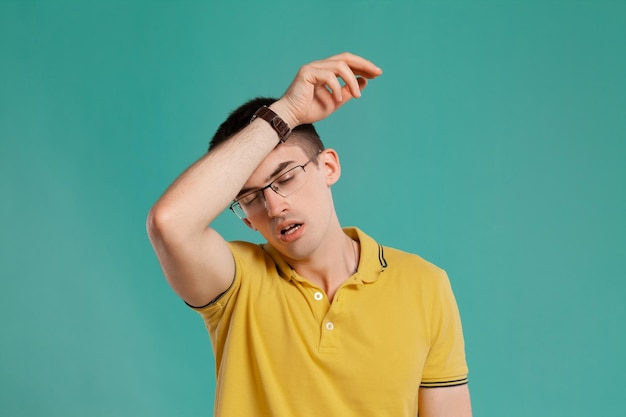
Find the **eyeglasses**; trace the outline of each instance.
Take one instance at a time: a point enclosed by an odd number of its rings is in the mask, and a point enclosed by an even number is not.
[[[229,207],[232,212],[243,220],[252,215],[256,214],[266,208],[266,202],[264,192],[268,188],[282,197],[286,197],[300,189],[307,181],[307,177],[305,167],[319,156],[322,151],[318,151],[315,155],[308,160],[305,164],[292,167],[268,184],[261,188],[246,194],[233,201]]]

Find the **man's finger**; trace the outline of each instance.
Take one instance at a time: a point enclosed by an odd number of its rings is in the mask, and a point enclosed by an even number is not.
[[[362,76],[368,78],[374,78],[382,74],[382,69],[377,66],[372,62],[362,57],[346,52],[336,55],[327,59],[327,61],[341,61],[346,63],[351,69],[354,74]]]

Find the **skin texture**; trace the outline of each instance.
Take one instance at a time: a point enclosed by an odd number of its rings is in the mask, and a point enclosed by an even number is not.
[[[310,158],[303,149],[288,142],[277,146],[277,134],[266,121],[257,119],[197,161],[177,178],[150,210],[147,221],[148,234],[168,282],[177,294],[191,305],[202,306],[214,299],[231,285],[235,272],[234,260],[226,241],[210,225],[243,188],[260,189],[289,168],[303,164]],[[307,182],[301,189],[284,198],[268,189],[264,191],[265,209],[246,219],[246,224],[261,234],[299,274],[324,289],[331,300],[342,282],[350,276],[358,259],[358,244],[345,235],[337,218],[330,188],[340,178],[341,170],[338,155],[334,150],[326,148],[306,170]],[[382,70],[368,60],[349,53],[344,53],[302,66],[284,95],[270,106],[291,128],[324,119],[353,98],[359,98],[368,81],[382,74]],[[467,387],[420,390],[420,416],[461,417],[472,415]],[[283,162],[290,162],[279,172],[274,172]],[[283,233],[292,227],[292,233]]]

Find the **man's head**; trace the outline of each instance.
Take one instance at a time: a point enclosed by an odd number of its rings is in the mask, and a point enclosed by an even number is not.
[[[266,97],[257,97],[245,103],[233,111],[223,123],[219,127],[211,140],[209,147],[209,151],[226,141],[235,134],[248,125],[255,112],[262,106],[269,106],[277,100],[276,98]],[[304,124],[293,129],[291,135],[288,137],[287,142],[296,144],[302,148],[307,155],[311,157],[320,151],[324,149],[324,145],[312,124]]]
[[[297,126],[285,142],[275,147],[261,163],[244,185],[239,197],[249,191],[260,190],[263,194],[263,209],[253,213],[247,213],[244,223],[264,236],[270,244],[278,250],[288,259],[297,259],[309,256],[331,235],[327,232],[332,228],[340,228],[333,204],[330,186],[338,180],[340,175],[340,167],[337,153],[331,149],[325,149],[317,133],[311,124]],[[221,124],[210,143],[209,151],[219,146],[247,125],[255,112],[263,105],[268,106],[277,100],[273,98],[256,98],[244,104],[231,113],[225,122]],[[303,165],[307,166],[302,173],[305,184],[285,197],[269,188],[269,184],[290,170]]]
[[[255,170],[244,185],[238,197],[242,197],[254,193],[253,200],[243,199],[243,222],[249,227],[258,232],[287,259],[302,259],[310,256],[330,237],[336,237],[336,233],[331,233],[340,229],[332,198],[331,187],[339,179],[341,171],[337,153],[332,149],[327,149],[310,157],[306,154],[303,148],[288,141],[274,148]],[[293,182],[297,182],[293,189],[288,189]]]

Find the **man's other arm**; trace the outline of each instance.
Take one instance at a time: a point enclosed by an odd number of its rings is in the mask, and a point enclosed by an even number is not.
[[[470,396],[468,384],[452,387],[428,388],[420,388],[419,393],[419,417],[472,417]]]

